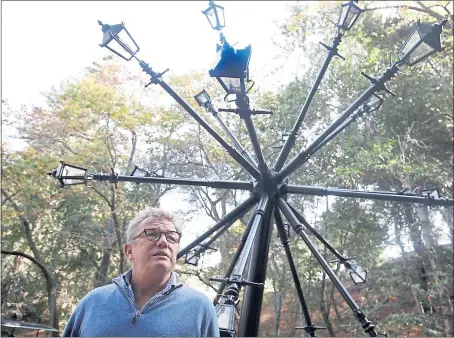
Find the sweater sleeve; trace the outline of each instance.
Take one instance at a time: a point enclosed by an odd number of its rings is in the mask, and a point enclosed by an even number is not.
[[[207,305],[206,306],[206,314],[205,329],[202,336],[209,337],[220,337],[220,333],[218,325],[218,319],[217,317],[215,308],[211,302],[209,301]]]
[[[79,303],[74,311],[71,315],[66,325],[62,334],[62,337],[80,337],[80,327],[83,320],[83,316],[82,305]]]

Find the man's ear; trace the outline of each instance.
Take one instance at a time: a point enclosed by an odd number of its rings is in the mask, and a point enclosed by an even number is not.
[[[133,256],[132,249],[132,244],[130,243],[126,243],[124,246],[124,253],[127,258],[127,259],[132,260]]]

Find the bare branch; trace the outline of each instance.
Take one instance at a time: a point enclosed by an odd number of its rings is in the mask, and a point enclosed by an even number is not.
[[[112,209],[112,205],[108,198],[94,187],[92,186],[91,185],[91,189],[94,191],[105,200],[111,209]]]
[[[196,276],[202,283],[215,291],[217,291],[217,289],[202,277],[201,274],[199,270],[192,272],[188,271],[184,271],[180,270],[179,273],[191,276]]]
[[[6,197],[2,199],[2,201],[1,206],[2,206],[8,201],[21,192],[24,189],[20,189],[14,193],[13,194]],[[6,196],[5,194],[4,196]]]

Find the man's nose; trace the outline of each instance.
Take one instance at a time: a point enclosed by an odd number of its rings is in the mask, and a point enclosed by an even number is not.
[[[162,247],[167,247],[169,243],[168,242],[166,236],[163,234],[162,233],[158,241],[157,242],[157,246]]]

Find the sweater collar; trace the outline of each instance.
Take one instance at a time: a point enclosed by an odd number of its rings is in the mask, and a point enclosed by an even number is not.
[[[122,287],[131,287],[131,285],[132,269],[130,269],[124,273],[116,278],[112,279],[112,281]],[[169,279],[164,289],[165,290],[169,289],[173,287],[173,288],[182,284],[180,281],[179,275],[174,271],[171,271],[171,274]]]

